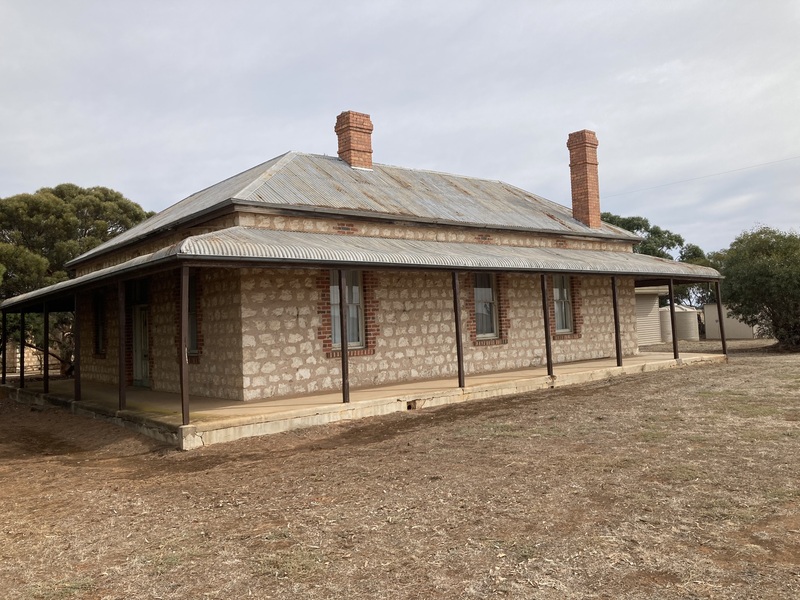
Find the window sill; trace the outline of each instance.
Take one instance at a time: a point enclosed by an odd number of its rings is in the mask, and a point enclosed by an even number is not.
[[[478,338],[473,341],[473,346],[487,346],[504,345],[508,343],[508,338]]]
[[[581,333],[557,333],[552,335],[552,341],[572,340],[581,339]]]
[[[375,354],[375,348],[355,348],[353,349],[348,349],[348,357],[360,356],[373,355]],[[338,349],[326,352],[326,358],[341,358],[342,354],[342,351]]]

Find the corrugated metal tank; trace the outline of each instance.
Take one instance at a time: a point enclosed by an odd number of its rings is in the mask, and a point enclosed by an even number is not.
[[[675,309],[677,340],[699,341],[698,310],[683,306],[677,305]],[[670,319],[670,311],[669,307],[664,307],[660,309],[662,341],[665,343],[672,341],[672,335]]]

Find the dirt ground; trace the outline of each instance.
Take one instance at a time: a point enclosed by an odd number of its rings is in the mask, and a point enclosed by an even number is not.
[[[799,598],[800,582],[800,355],[776,353],[753,342],[733,345],[729,364],[676,369],[515,397],[412,412],[247,440],[181,453],[111,425],[50,408],[40,410],[0,401],[0,596],[11,599],[366,598]]]

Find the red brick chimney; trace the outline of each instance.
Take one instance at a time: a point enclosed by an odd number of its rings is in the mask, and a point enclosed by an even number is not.
[[[338,154],[341,159],[348,163],[351,167],[367,169],[372,169],[372,155],[371,134],[374,128],[369,115],[352,111],[346,111],[337,116],[335,131],[338,137]]]
[[[567,144],[570,155],[570,162],[572,197],[572,207],[573,217],[591,228],[601,228],[597,150],[598,142],[595,132],[588,130],[583,130],[569,134]]]

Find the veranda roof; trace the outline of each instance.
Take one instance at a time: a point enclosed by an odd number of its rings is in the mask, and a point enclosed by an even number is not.
[[[381,268],[508,271],[632,276],[638,279],[672,279],[690,282],[716,281],[722,276],[714,269],[629,252],[510,246],[456,242],[444,242],[281,231],[240,227],[234,227],[191,237],[161,250],[135,258],[126,262],[6,300],[0,306],[4,310],[12,312],[71,294],[78,290],[98,286],[109,280],[139,277],[142,271],[161,266],[168,268],[185,260],[197,265],[205,263],[230,263],[230,267],[248,265],[341,268]]]

